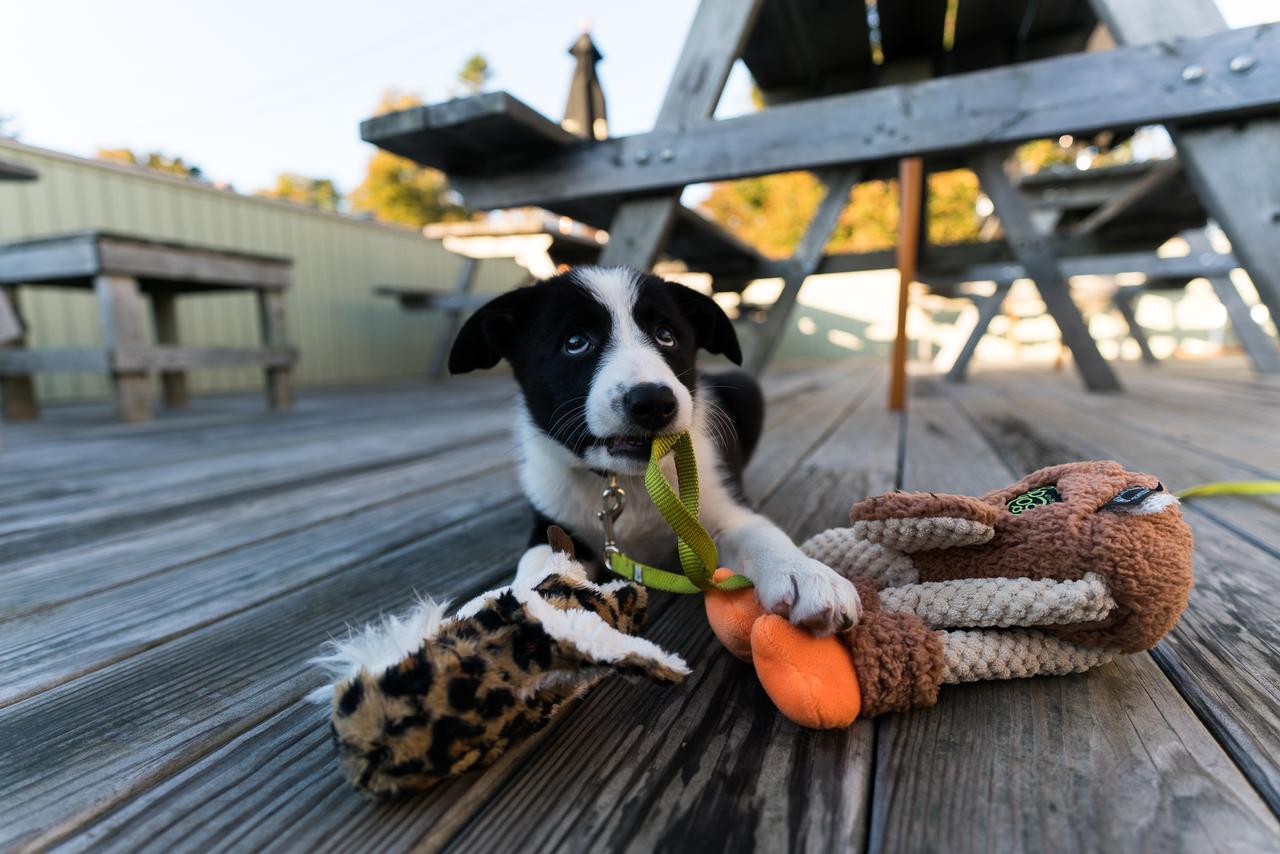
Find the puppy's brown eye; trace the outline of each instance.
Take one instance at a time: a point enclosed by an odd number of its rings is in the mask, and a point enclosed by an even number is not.
[[[655,327],[653,334],[655,339],[660,346],[667,347],[675,347],[676,341],[673,331],[666,325]]]
[[[582,334],[574,334],[567,337],[563,346],[565,352],[570,355],[580,355],[588,351],[591,347],[591,340]]]

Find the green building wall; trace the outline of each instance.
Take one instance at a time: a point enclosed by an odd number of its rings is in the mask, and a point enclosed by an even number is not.
[[[35,168],[41,176],[34,182],[0,182],[0,242],[94,228],[209,247],[291,257],[294,261],[294,285],[288,298],[289,333],[301,356],[295,375],[300,385],[346,385],[422,376],[444,319],[433,313],[406,313],[392,300],[371,295],[374,285],[389,284],[450,290],[463,259],[413,230],[233,193],[146,170],[83,159],[0,139],[0,158]],[[33,346],[87,346],[101,341],[94,297],[88,290],[28,288],[19,291]],[[201,294],[179,299],[179,324],[184,341],[196,345],[256,344],[257,326],[251,294]],[[55,373],[38,377],[38,391],[45,401],[101,398],[108,392],[104,376]],[[261,387],[261,372],[245,369],[194,372],[189,379],[196,393],[254,390]],[[478,265],[476,291],[499,292],[523,280],[526,272],[511,261],[496,259]]]

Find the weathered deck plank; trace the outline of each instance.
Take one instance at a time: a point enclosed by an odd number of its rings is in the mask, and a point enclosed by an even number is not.
[[[0,846],[51,843],[195,761],[270,716],[294,704],[317,683],[317,673],[305,663],[323,638],[343,633],[345,625],[366,621],[411,599],[414,590],[428,583],[438,596],[468,595],[512,571],[511,558],[525,541],[525,508],[515,507],[422,540],[195,631],[0,711],[0,741],[6,744],[6,773],[0,783]],[[448,566],[441,566],[439,555],[449,554]]]
[[[284,833],[297,846],[337,849],[410,839],[458,829],[519,766],[511,761],[409,801],[374,807],[354,795],[336,772],[321,711],[299,704],[278,713],[97,824],[74,842],[78,846],[105,841],[126,849],[149,839],[178,841],[198,847],[223,841],[228,831],[239,846],[264,847]],[[748,469],[748,487],[755,495],[770,488],[777,459],[790,460],[789,469],[845,415],[832,399],[817,398],[824,408],[816,413],[804,406],[780,407],[759,452],[774,465]],[[597,692],[617,692],[614,701],[630,705],[639,686],[622,683]],[[654,708],[672,709],[672,693],[659,687],[647,701]],[[783,393],[807,398],[815,390],[807,383],[781,386]],[[227,795],[232,791],[269,791],[266,797],[238,798]],[[290,760],[287,773],[275,753],[287,749]],[[700,621],[669,621],[668,627],[702,626]],[[661,620],[662,609],[672,602],[655,601],[655,624]],[[854,372],[845,379],[851,384],[861,382]],[[708,640],[704,629],[698,640],[705,646]],[[293,749],[294,744],[311,746],[308,750]],[[838,388],[829,394],[849,395]],[[673,646],[686,647],[678,637]]]
[[[611,680],[498,765],[416,798],[375,806],[353,794],[336,771],[322,712],[300,699],[320,678],[304,662],[327,634],[408,602],[413,590],[462,597],[506,577],[524,539],[526,519],[505,464],[508,443],[499,429],[457,447],[441,439],[443,425],[505,419],[510,379],[496,377],[427,389],[314,392],[286,420],[262,415],[258,399],[196,400],[194,411],[142,427],[122,427],[88,406],[10,432],[0,480],[0,512],[13,508],[35,524],[0,566],[0,667],[27,696],[0,709],[0,848],[52,845],[80,850],[455,847],[460,849],[701,847],[709,850],[1280,849],[1276,820],[1280,729],[1277,627],[1266,608],[1280,565],[1275,502],[1222,499],[1190,506],[1197,539],[1197,589],[1181,625],[1157,650],[1081,676],[945,688],[939,706],[830,733],[803,732],[775,714],[749,670],[719,650],[696,600],[656,597],[649,635],[689,656],[695,676],[678,690]],[[1164,364],[1158,371],[1124,374],[1132,396],[1093,398],[1076,391],[1066,377],[982,373],[964,389],[918,380],[905,434],[883,408],[879,368],[833,366],[780,372],[769,379],[770,427],[748,475],[748,488],[795,537],[841,522],[853,497],[903,486],[974,492],[1063,457],[1113,456],[1168,477],[1170,484],[1275,473],[1277,387],[1206,367]],[[60,448],[85,467],[83,485],[116,498],[100,509],[71,495],[32,494],[41,477],[57,470]],[[60,530],[33,508],[60,507]],[[172,495],[171,510],[150,493]]]

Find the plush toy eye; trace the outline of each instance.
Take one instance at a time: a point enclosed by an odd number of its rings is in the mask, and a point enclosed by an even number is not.
[[[563,346],[565,352],[570,355],[580,355],[586,352],[591,348],[592,344],[589,338],[580,334],[574,334],[567,337]]]
[[[1103,510],[1125,510],[1134,508],[1141,504],[1152,495],[1163,491],[1163,486],[1160,482],[1153,488],[1138,486],[1128,487],[1120,492],[1103,506]]]
[[[663,347],[674,347],[676,344],[676,339],[672,330],[668,326],[660,325],[654,329],[653,335],[658,344]]]

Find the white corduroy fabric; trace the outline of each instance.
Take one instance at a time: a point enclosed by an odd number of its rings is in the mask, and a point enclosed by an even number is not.
[[[1025,678],[1040,675],[1057,675],[1081,672],[1111,660],[1117,653],[1113,650],[1081,647],[1034,630],[977,630],[943,632],[944,667],[941,681],[945,684],[997,679]]]
[[[838,528],[824,531],[812,537],[801,545],[801,551],[848,578],[859,577],[870,578],[886,586],[898,586],[916,583],[920,578],[909,556],[878,544],[855,538],[849,528]]]
[[[927,550],[974,545],[989,542],[994,535],[994,528],[978,521],[952,517],[922,517],[918,518],[895,518],[879,521],[862,520],[855,522],[852,528],[847,529],[854,538],[880,544],[907,554]]]
[[[931,582],[884,588],[879,595],[882,610],[913,613],[919,616],[932,628],[999,627],[1073,624],[1103,619],[1116,607],[1103,578],[1095,573],[1087,573],[1082,579],[1066,581],[994,578]]]

